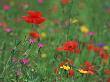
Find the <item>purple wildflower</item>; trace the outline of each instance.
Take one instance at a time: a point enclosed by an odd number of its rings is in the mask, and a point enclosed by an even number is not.
[[[38,47],[40,48],[44,47],[44,44],[38,43]]]
[[[4,31],[8,33],[13,31],[12,30],[12,29],[8,27],[9,28],[4,28]]]
[[[88,35],[92,36],[96,34],[95,32],[88,32]]]
[[[23,59],[21,59],[20,62],[25,65],[26,64],[30,63],[29,62],[29,59],[25,58]]]

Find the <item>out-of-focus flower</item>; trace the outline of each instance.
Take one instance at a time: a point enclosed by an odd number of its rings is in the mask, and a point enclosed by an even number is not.
[[[88,35],[93,36],[97,33],[94,32],[88,32]]]
[[[70,71],[70,66],[66,65],[68,66],[64,65],[59,67],[61,68],[68,71],[69,69]]]
[[[104,50],[109,50],[110,49],[109,46],[104,46],[104,48],[103,46]]]
[[[46,33],[44,32],[42,32],[41,35],[42,38],[46,38]]]
[[[95,70],[94,65],[93,65],[88,61],[86,61],[85,64],[86,65],[82,67],[82,69],[77,70],[81,73],[86,74],[91,74],[91,75],[95,74]]]
[[[82,69],[77,70],[81,73],[85,74],[89,74],[87,73],[89,72]]]
[[[43,4],[44,0],[38,0],[36,1],[40,4]]]
[[[100,48],[98,47],[94,47],[93,51],[94,49],[94,53],[95,51],[96,53],[100,51]]]
[[[103,43],[98,43],[100,44],[96,44],[96,46],[100,47],[104,47],[106,45]]]
[[[88,27],[84,25],[83,24],[80,28],[80,31],[83,33],[88,33],[89,31]]]
[[[0,22],[0,27],[1,27],[5,24],[3,22]]]
[[[25,58],[23,59],[21,59],[20,62],[25,65],[29,63],[29,59]]]
[[[37,39],[40,38],[40,34],[38,32],[32,31],[34,32],[30,32],[29,34],[33,39]]]
[[[88,50],[90,51],[94,50],[94,44],[88,44],[87,47]]]
[[[44,44],[40,43],[38,43],[38,47],[40,48],[44,47]]]
[[[27,23],[34,24],[39,24],[43,23],[46,19],[43,17],[42,16],[42,12],[36,11],[38,12],[32,11],[28,11],[27,14],[28,12],[28,16],[22,16],[22,19],[26,21]]]
[[[56,49],[59,51],[65,51],[70,52],[74,52],[74,51],[78,46],[78,42],[76,41],[67,41],[69,42],[65,42],[63,46],[64,47],[58,48]]]
[[[70,77],[74,76],[74,70],[72,69],[71,68],[68,72],[68,74]]]
[[[10,6],[8,5],[4,5],[3,8],[4,11],[6,11],[10,10]]]
[[[34,39],[30,38],[29,41],[30,44],[33,44],[37,41]]]
[[[12,32],[12,28],[11,28],[7,27],[9,28],[4,28],[4,31],[8,33],[11,32]]]
[[[100,52],[100,56],[103,60],[104,58],[105,63],[106,61],[107,63],[109,56],[108,54],[104,52]]]

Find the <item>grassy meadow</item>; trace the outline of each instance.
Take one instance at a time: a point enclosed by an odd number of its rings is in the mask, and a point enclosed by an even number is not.
[[[0,0],[0,82],[110,82],[110,0]]]

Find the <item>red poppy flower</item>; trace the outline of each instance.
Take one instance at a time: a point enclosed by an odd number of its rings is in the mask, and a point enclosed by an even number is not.
[[[95,46],[93,50],[95,51],[93,52],[97,52],[96,53],[100,51],[100,48],[96,47]]]
[[[87,49],[90,51],[94,49],[94,45],[92,44],[88,44]]]
[[[68,72],[68,74],[70,77],[74,76],[74,70],[72,69],[71,68]]]
[[[70,52],[74,52],[75,49],[78,48],[78,42],[76,41],[67,41],[69,42],[65,42],[62,48],[57,48],[58,51],[65,51]]]
[[[39,24],[43,23],[46,19],[42,17],[42,12],[40,12],[28,11],[27,14],[28,12],[28,16],[22,16],[23,20],[24,20],[28,23],[35,24]]]
[[[42,12],[37,11],[39,12],[29,11],[27,12],[29,16],[34,17],[41,17],[42,16]]]
[[[65,42],[63,47],[65,51],[73,51],[74,49],[78,47],[78,42],[74,41],[67,41],[69,42]]]
[[[61,62],[59,65],[59,67],[62,67],[65,63],[66,62]]]
[[[36,32],[32,31],[34,32],[30,32],[29,35],[33,38],[40,38],[40,34]]]
[[[100,57],[105,60],[108,60],[109,56],[108,54],[104,53],[100,53]]]
[[[88,61],[86,61],[85,63],[85,67],[86,65],[87,67],[91,65],[92,64]]]

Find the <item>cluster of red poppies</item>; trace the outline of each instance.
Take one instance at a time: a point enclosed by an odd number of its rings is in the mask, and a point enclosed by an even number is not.
[[[68,41],[63,44],[63,47],[59,47],[55,50],[60,51],[71,52],[76,54],[80,54],[81,52],[79,47],[80,43],[79,45],[78,41],[74,40],[72,41]],[[100,54],[98,55],[107,62],[109,58],[109,53],[106,52],[103,47],[99,47],[94,45],[95,44],[90,43],[90,44],[85,45],[85,48],[87,48],[87,51],[92,52],[92,51],[96,53],[96,54]],[[96,74],[96,70],[94,66],[91,62],[87,61],[86,61],[84,65],[81,65],[81,68],[78,70],[80,73],[93,75],[94,74]],[[61,66],[65,65],[65,63],[71,66],[72,65],[73,65],[72,59],[70,62],[70,60],[66,60],[65,62],[60,63],[60,67]],[[72,69],[68,70],[68,72],[69,76],[73,76],[74,75],[74,71],[75,70]]]
[[[105,48],[95,46],[94,44],[88,44],[87,49],[90,51],[94,51],[95,53],[99,53],[100,57],[106,61],[108,61],[109,55],[104,49]]]
[[[27,12],[28,16],[22,16],[22,19],[28,23],[33,24],[39,24],[43,23],[46,19],[43,17],[42,16],[42,12],[36,11],[38,12],[34,11],[29,11]],[[36,39],[40,38],[40,34],[38,32],[34,31],[33,31],[29,33],[29,35],[32,39]]]
[[[92,66],[92,63],[88,61],[86,61],[85,64],[85,66],[81,66],[83,70],[88,72],[88,73],[92,75],[95,74],[96,70],[94,66],[93,64]]]
[[[40,38],[40,34],[37,32],[33,31],[28,34],[34,39],[36,39]]]

